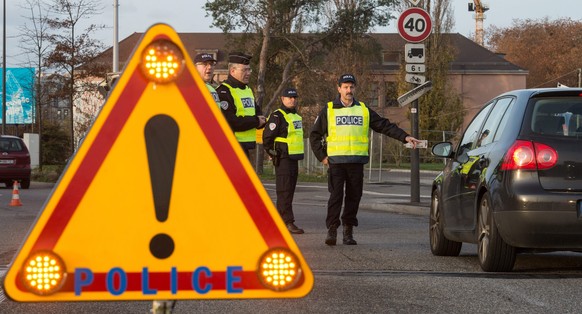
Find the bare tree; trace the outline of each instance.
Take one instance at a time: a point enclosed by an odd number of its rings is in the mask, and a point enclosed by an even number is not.
[[[75,151],[75,111],[84,109],[75,105],[76,99],[83,94],[83,89],[88,78],[103,73],[102,69],[89,68],[87,64],[103,50],[103,43],[90,37],[94,32],[106,26],[92,23],[84,27],[83,21],[100,14],[103,9],[99,1],[91,0],[53,0],[50,6],[53,16],[46,20],[53,33],[50,39],[54,47],[47,59],[47,65],[69,77],[68,93],[69,97],[69,116],[71,140],[71,152]]]
[[[396,0],[338,0],[328,6],[329,1],[317,0],[254,1],[250,0],[214,0],[206,2],[205,8],[214,19],[213,25],[218,27],[226,33],[236,29],[242,29],[250,39],[246,44],[259,53],[257,87],[257,102],[266,113],[270,112],[272,106],[277,102],[280,91],[303,73],[306,78],[319,84],[304,84],[311,93],[323,81],[334,81],[330,77],[338,75],[337,64],[341,65],[343,69],[354,68],[352,60],[361,61],[357,64],[366,64],[361,56],[365,48],[369,51],[371,41],[361,35],[377,25],[386,26],[391,17],[387,12]],[[269,102],[264,100],[268,87],[272,92]],[[342,58],[342,52],[352,55],[350,59]],[[302,32],[306,29],[313,29],[308,35]],[[294,85],[300,84],[298,79]],[[374,51],[379,55],[379,49]],[[259,174],[261,169],[257,167]]]
[[[42,78],[44,74],[44,61],[48,54],[51,47],[49,39],[49,28],[46,15],[47,9],[46,4],[39,0],[25,0],[25,4],[20,7],[27,10],[29,14],[27,22],[19,28],[20,32],[21,41],[19,41],[19,46],[22,50],[28,59],[27,64],[28,68],[36,69],[33,91],[35,102],[34,112],[35,112],[33,124],[38,122],[38,128],[39,138],[42,138],[42,104],[43,98]],[[42,170],[43,160],[43,151],[42,142],[39,146],[39,166]]]

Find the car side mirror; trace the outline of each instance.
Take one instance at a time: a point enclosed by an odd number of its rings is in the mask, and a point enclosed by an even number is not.
[[[451,158],[453,154],[452,143],[448,142],[442,142],[435,144],[432,148],[432,154],[438,157],[449,158]]]

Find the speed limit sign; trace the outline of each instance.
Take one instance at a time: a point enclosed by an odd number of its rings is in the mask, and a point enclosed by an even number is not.
[[[432,27],[432,23],[429,14],[425,10],[415,7],[406,10],[402,13],[398,19],[397,26],[398,24],[398,31],[402,38],[409,42],[414,43],[422,42],[424,40],[430,35]]]

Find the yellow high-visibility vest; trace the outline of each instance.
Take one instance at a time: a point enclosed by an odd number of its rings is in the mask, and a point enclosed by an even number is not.
[[[220,100],[218,94],[213,86],[207,83],[206,82],[206,86],[213,98],[219,108],[220,108]]]
[[[304,154],[304,143],[303,136],[302,117],[296,113],[287,113],[283,110],[279,109],[277,111],[281,112],[287,123],[288,124],[287,129],[287,137],[279,137],[275,138],[275,142],[282,142],[287,144],[288,148],[288,155],[300,155]]]
[[[368,147],[369,139],[368,135],[369,129],[369,111],[365,105],[360,102],[360,106],[353,106],[340,109],[333,109],[333,102],[329,102],[327,110],[328,124],[327,149],[327,155],[331,157],[336,156],[368,156]]]
[[[256,113],[255,106],[254,96],[251,89],[247,85],[245,89],[233,88],[229,84],[223,83],[230,91],[235,104],[236,110],[236,116],[240,117],[249,116],[255,116]],[[256,130],[257,129],[253,128],[245,131],[234,132],[235,136],[239,142],[256,142]]]

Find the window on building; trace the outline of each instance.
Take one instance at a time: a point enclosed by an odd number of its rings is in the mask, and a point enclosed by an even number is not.
[[[392,51],[383,51],[382,56],[383,54],[383,64],[386,65],[396,65],[400,64],[400,52]]]
[[[381,83],[378,82],[370,84],[370,90],[366,92],[369,97],[366,102],[367,105],[371,107],[395,107],[399,106],[397,99],[400,96],[396,93],[398,92],[397,86],[397,82],[385,82]],[[385,86],[381,86],[382,83]]]
[[[397,101],[398,97],[399,97],[398,93],[398,89],[397,82],[385,82],[385,107],[398,107],[399,105]]]
[[[370,98],[368,101],[367,105],[371,107],[378,107],[379,99],[379,84],[377,83],[374,83],[370,84],[370,89],[369,94]]]

